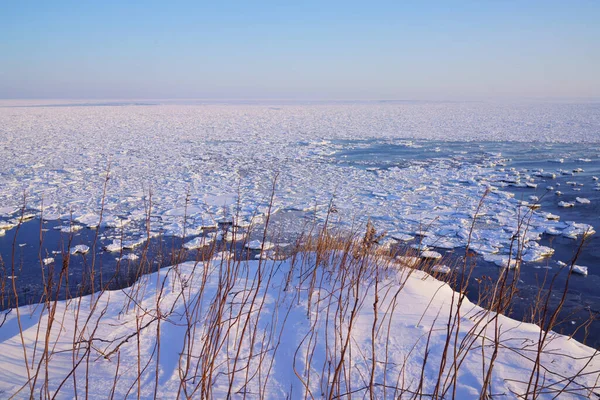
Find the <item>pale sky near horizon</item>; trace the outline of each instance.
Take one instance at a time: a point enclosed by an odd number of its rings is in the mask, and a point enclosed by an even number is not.
[[[0,12],[0,98],[158,98],[413,99],[446,99],[510,97],[543,98],[600,98],[600,1],[447,1],[425,2],[379,1],[260,1],[255,2],[153,1],[32,1],[3,2]]]

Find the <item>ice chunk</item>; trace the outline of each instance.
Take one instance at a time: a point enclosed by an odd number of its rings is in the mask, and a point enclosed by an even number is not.
[[[396,233],[391,235],[392,238],[397,241],[410,241],[414,239],[414,236],[413,236],[406,234],[400,233]]]
[[[32,219],[36,217],[38,215],[34,213],[24,213],[16,217],[15,220],[18,222],[16,223],[21,223]]]
[[[535,172],[533,175],[537,177],[545,178],[550,179],[554,179],[556,178],[556,174],[549,172],[545,172],[540,170],[540,171]]]
[[[253,240],[245,245],[245,247],[251,250],[260,250],[262,249],[263,251],[273,249],[276,245],[270,242],[266,241],[265,240],[264,244],[259,240]]]
[[[193,239],[185,243],[184,243],[183,247],[189,250],[198,249],[207,246],[209,246],[214,240],[213,238],[202,236]]]
[[[593,227],[589,224],[569,222],[567,227],[562,232],[563,236],[567,237],[571,239],[577,239],[579,235],[584,237],[592,235],[596,233]]]
[[[72,248],[70,253],[73,255],[80,254],[85,254],[89,252],[89,248],[87,245],[79,244],[81,245],[77,245]]]
[[[105,246],[104,249],[109,252],[118,252],[122,250],[121,240],[112,240],[114,241],[110,244]]]
[[[545,231],[546,234],[550,235],[557,236],[562,234],[562,231],[557,229],[554,227],[547,227]]]
[[[119,259],[122,261],[134,261],[138,259],[140,257],[133,253],[127,253],[129,254],[124,255]]]
[[[574,265],[572,265],[571,270],[574,273],[586,276],[588,275],[588,268],[584,266]]]
[[[560,201],[558,204],[559,207],[568,208],[576,206],[574,205],[576,204],[572,202]]]
[[[560,219],[560,216],[553,214],[549,212],[545,213],[540,214],[542,215],[548,220],[556,221]]]
[[[114,228],[119,229],[124,227],[130,223],[131,223],[131,220],[129,219],[112,216],[108,216],[110,217],[103,218],[101,225],[106,228]]]
[[[443,258],[441,257],[443,256],[439,253],[434,251],[425,250],[427,251],[422,251],[420,257],[426,259],[433,259],[435,260]]]
[[[531,262],[538,261],[544,258],[552,256],[554,253],[554,249],[546,246],[541,246],[537,244],[524,250],[521,259],[526,262]]]
[[[49,258],[45,258],[42,260],[44,265],[48,265],[54,263],[55,259],[51,257],[47,257]]]
[[[483,257],[485,261],[491,262],[502,268],[517,269],[520,265],[520,261],[515,258],[516,257],[511,257],[507,255],[484,255]]]
[[[83,227],[80,225],[73,225],[75,224],[68,226],[56,226],[54,229],[60,230],[63,233],[73,233],[78,231],[82,229]]]
[[[8,221],[0,221],[0,230],[6,231],[11,229],[15,227],[17,225],[13,223]]]
[[[141,238],[129,240],[122,241],[122,245],[124,249],[133,249],[145,243],[147,239],[147,237],[141,237]]]
[[[592,202],[589,199],[585,198],[576,197],[576,202],[582,204],[589,204]]]
[[[443,274],[447,274],[451,272],[452,271],[451,268],[445,265],[435,265],[430,269],[434,272],[435,272]]]
[[[236,231],[235,234],[231,231],[228,231],[224,236],[224,240],[228,242],[232,242],[234,241],[239,243],[240,242],[244,241],[247,235],[245,232]]]
[[[90,228],[96,228],[99,226],[100,222],[100,216],[93,213],[87,213],[74,217],[75,221],[86,226]]]
[[[13,207],[10,206],[6,207],[0,207],[0,216],[3,216],[8,217],[13,214],[15,213],[20,209],[17,207]]]
[[[469,249],[480,255],[489,254],[495,254],[499,252],[499,251],[498,247],[485,243],[472,243]]]

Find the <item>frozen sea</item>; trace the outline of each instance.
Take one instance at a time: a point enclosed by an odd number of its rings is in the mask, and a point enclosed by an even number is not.
[[[206,228],[237,218],[240,223],[259,222],[266,212],[275,176],[274,208],[279,226],[271,239],[275,242],[291,242],[307,221],[324,221],[332,204],[339,224],[350,228],[370,221],[392,241],[401,237],[443,253],[459,255],[466,247],[473,218],[477,218],[469,247],[477,254],[476,276],[497,276],[516,236],[524,245],[516,316],[525,315],[542,279],[561,271],[560,262],[570,263],[582,237],[600,226],[600,103],[363,102],[350,103],[249,102],[245,103],[159,102],[4,102],[0,103],[0,251],[6,276],[10,264],[19,265],[16,279],[22,289],[35,294],[39,269],[39,234],[41,217],[45,236],[42,252],[45,258],[64,244],[64,228],[72,223],[83,228],[73,233],[73,244],[87,244],[97,231],[86,229],[98,224],[102,201],[105,206],[97,253],[107,274],[115,263],[115,254],[101,249],[106,246],[123,247],[121,243],[142,241],[148,207],[151,203],[151,233],[164,237],[168,248],[206,235]],[[560,328],[569,333],[583,318],[600,313],[600,244],[598,235],[590,235],[576,264],[588,267],[588,276],[572,276],[567,303],[569,314]],[[33,220],[24,224],[15,241],[15,223],[22,206]],[[595,323],[590,330],[588,344],[600,347],[600,329]],[[75,256],[74,274],[85,269],[83,257]],[[525,233],[517,227],[526,216],[528,229]],[[124,252],[139,254],[139,247]],[[13,242],[18,243],[13,260]]]

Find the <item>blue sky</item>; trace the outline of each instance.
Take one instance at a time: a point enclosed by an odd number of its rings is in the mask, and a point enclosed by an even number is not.
[[[46,1],[3,1],[0,13],[0,98],[219,98],[362,99],[442,99],[492,97],[562,98],[599,98],[600,91],[600,1],[449,1],[427,2],[377,1],[245,1]]]

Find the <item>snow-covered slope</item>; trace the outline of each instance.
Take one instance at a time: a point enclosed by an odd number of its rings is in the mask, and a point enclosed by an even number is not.
[[[0,394],[25,399],[34,389],[34,397],[70,398],[87,394],[92,398],[136,396],[139,389],[142,398],[225,397],[229,392],[236,398],[305,398],[306,393],[317,398],[349,394],[362,398],[371,394],[376,398],[411,397],[413,393],[438,394],[462,399],[479,397],[494,349],[494,343],[499,343],[488,390],[494,397],[513,398],[526,392],[536,357],[540,328],[498,315],[496,332],[494,314],[485,312],[465,299],[460,309],[460,326],[452,333],[443,373],[439,372],[446,343],[449,316],[459,297],[449,286],[421,272],[388,262],[377,262],[335,253],[315,266],[315,255],[310,253],[283,262],[267,261],[233,262],[224,258],[205,263],[184,263],[144,277],[130,288],[57,303],[49,336],[45,336],[49,322],[48,311],[40,305],[20,307],[20,334],[16,309],[9,312],[0,329]],[[600,361],[594,350],[563,336],[551,332],[541,351],[539,380],[528,389],[551,399],[566,387],[560,398],[583,397],[598,393]],[[48,363],[44,358],[44,348],[48,348]]]

